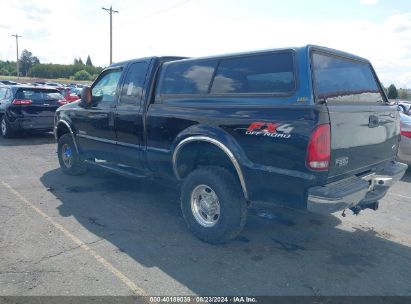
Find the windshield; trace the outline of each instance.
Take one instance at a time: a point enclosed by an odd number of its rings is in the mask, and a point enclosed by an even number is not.
[[[381,92],[370,65],[366,63],[320,53],[314,52],[312,57],[313,65],[315,93],[318,102],[365,102],[370,103],[383,102],[384,98]]]

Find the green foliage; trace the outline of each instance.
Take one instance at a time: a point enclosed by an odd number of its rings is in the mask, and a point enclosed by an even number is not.
[[[85,70],[82,70],[78,71],[74,74],[73,79],[76,80],[84,80],[88,81],[91,80],[91,75]]]
[[[28,72],[32,66],[33,67],[35,65],[40,63],[39,59],[30,52],[29,51],[25,49],[22,53],[20,57],[19,64],[20,62],[20,72],[25,76],[27,76]]]
[[[89,54],[86,61],[86,65],[90,66],[94,66],[93,65]]]
[[[66,78],[74,79],[74,75],[78,72],[82,70],[86,71],[88,73],[89,79],[95,79],[101,72],[103,68],[93,66],[89,55],[86,61],[91,64],[83,65],[81,58],[74,58],[74,64],[70,65],[54,64],[41,64],[36,56],[27,50],[24,50],[21,55],[20,60],[20,71],[23,75],[32,77],[49,79]],[[9,76],[15,76],[17,67],[16,62],[4,61],[0,61],[0,75]]]
[[[46,78],[70,78],[70,76],[74,76],[78,71],[85,70],[89,75],[98,74],[102,71],[102,68],[98,67],[84,65],[80,64],[72,65],[50,64],[37,64],[30,70],[29,74],[31,77]]]
[[[391,99],[397,99],[398,97],[398,93],[397,89],[394,84],[391,84],[388,89],[388,98]]]
[[[405,89],[399,89],[398,91],[398,95],[400,99],[405,100],[409,99],[411,96],[409,96],[408,91]]]
[[[9,71],[7,69],[3,68],[1,68],[0,71],[0,75],[9,76]]]
[[[16,62],[4,61],[0,61],[0,75],[10,76],[11,75],[15,76],[16,74]]]

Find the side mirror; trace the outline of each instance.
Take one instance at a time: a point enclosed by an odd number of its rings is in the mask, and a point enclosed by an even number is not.
[[[90,87],[86,86],[82,89],[81,96],[81,103],[85,106],[90,106],[92,103],[92,92]]]

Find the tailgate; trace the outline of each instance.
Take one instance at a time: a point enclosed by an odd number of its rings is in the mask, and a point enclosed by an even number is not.
[[[331,177],[353,171],[357,173],[364,171],[377,164],[394,158],[397,150],[398,138],[399,131],[398,124],[398,112],[395,106],[375,105],[377,106],[360,106],[328,105],[331,127],[331,155],[329,175]]]
[[[329,178],[348,173],[354,174],[364,172],[378,164],[395,158],[397,150],[400,130],[399,125],[399,114],[396,106],[389,105],[373,70],[368,61],[343,56],[335,54],[313,51],[312,60],[314,87],[317,102],[326,103],[329,113],[331,132],[331,155],[329,171]]]

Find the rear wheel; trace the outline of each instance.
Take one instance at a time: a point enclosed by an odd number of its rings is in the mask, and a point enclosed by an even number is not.
[[[183,183],[181,197],[181,207],[184,218],[189,229],[200,239],[206,242],[214,244],[219,244],[224,243],[236,237],[242,230],[245,224],[247,215],[247,206],[240,186],[238,182],[228,170],[217,167],[206,167],[197,169],[188,175]]]
[[[74,144],[72,136],[69,134],[63,134],[58,141],[58,157],[61,169],[65,173],[69,175],[81,175],[87,173],[87,167],[86,165],[78,153]]]
[[[1,135],[5,138],[11,138],[14,134],[14,133],[10,125],[10,124],[7,119],[6,115],[2,115],[0,121],[0,125]]]

